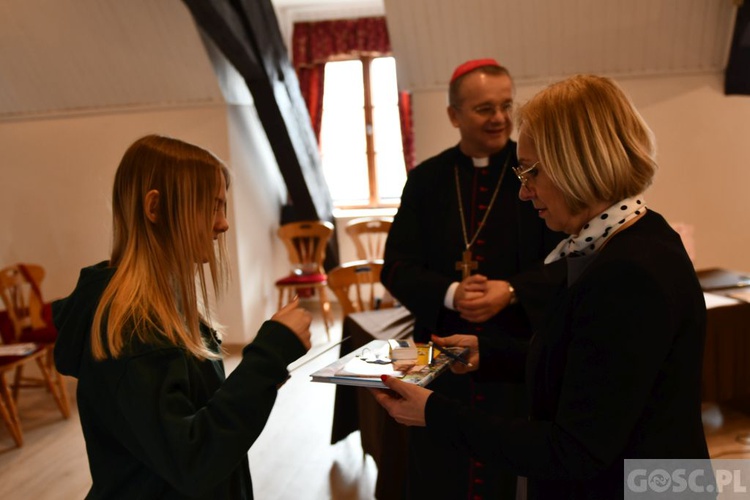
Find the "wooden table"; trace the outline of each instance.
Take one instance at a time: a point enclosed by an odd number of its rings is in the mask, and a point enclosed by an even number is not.
[[[336,389],[335,404],[331,443],[333,444],[347,437],[352,432],[360,430],[363,451],[373,457],[378,469],[378,476],[375,493],[377,498],[388,499],[402,498],[408,458],[408,435],[406,427],[395,422],[375,400],[367,389],[338,385]],[[414,321],[409,311],[402,307],[350,314],[343,320],[342,337],[351,337],[341,345],[340,355],[343,356],[374,339],[404,338],[412,334]]]
[[[750,398],[750,304],[743,302],[737,302],[733,304],[710,307],[710,297],[707,313],[707,327],[703,361],[702,400],[706,402],[725,403]]]
[[[750,282],[750,278],[747,273],[719,268],[711,268],[697,271],[697,275],[705,294],[707,307],[707,328],[703,364],[702,399],[706,402],[723,403],[747,400],[750,395],[750,304],[728,297],[731,293],[746,289]]]

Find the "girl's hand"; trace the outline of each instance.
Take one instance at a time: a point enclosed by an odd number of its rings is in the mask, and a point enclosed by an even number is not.
[[[309,350],[311,346],[311,334],[309,330],[312,319],[311,314],[306,310],[299,307],[299,300],[296,296],[293,300],[274,314],[271,319],[280,322],[289,328],[299,339],[305,347],[306,350]]]

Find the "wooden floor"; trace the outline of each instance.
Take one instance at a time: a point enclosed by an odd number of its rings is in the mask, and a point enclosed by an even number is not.
[[[308,374],[336,360],[340,351],[336,347],[292,372],[292,376],[281,389],[267,426],[249,452],[250,464],[256,500],[367,500],[373,498],[377,469],[371,457],[364,457],[359,441],[359,433],[353,433],[345,440],[330,446],[335,386],[310,382]],[[0,421],[0,500],[38,500],[83,499],[91,483],[85,447],[75,403],[75,379],[69,379],[73,413],[68,420],[64,420],[50,396],[42,390],[30,389],[21,392],[18,403],[25,441],[23,448],[17,448],[4,425]],[[312,327],[313,347],[307,355],[290,366],[292,368],[315,356],[341,338],[341,321],[337,321],[331,331],[331,342],[327,338],[322,324],[317,315]],[[227,370],[233,369],[239,361],[238,354],[242,346],[230,346],[226,364]]]
[[[336,359],[339,350],[335,348],[294,371],[291,378],[281,390],[267,426],[249,453],[255,496],[258,500],[357,500],[372,499],[377,471],[371,457],[363,457],[357,432],[335,445],[329,445],[333,411],[334,387],[326,384],[310,383],[308,374]],[[6,428],[0,424],[0,500],[36,500],[79,499],[84,497],[90,485],[87,457],[75,405],[70,419],[63,420],[50,395],[40,390],[25,390],[18,399],[25,441],[23,448],[16,448]],[[715,458],[750,458],[750,444],[738,441],[736,437],[750,431],[750,413],[704,405],[704,422],[711,455]],[[330,345],[321,323],[317,319],[313,326],[313,349],[291,368],[315,356]],[[235,346],[226,361],[228,371],[236,366],[240,346]],[[331,343],[340,340],[341,324],[339,320],[331,331]],[[69,379],[70,395],[75,399],[75,380]]]

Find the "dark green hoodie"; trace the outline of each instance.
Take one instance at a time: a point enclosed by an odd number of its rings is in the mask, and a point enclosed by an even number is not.
[[[287,327],[275,321],[265,321],[253,342],[244,348],[241,363],[226,379],[222,361],[201,361],[182,348],[164,343],[145,344],[133,341],[119,358],[95,361],[91,355],[90,333],[96,305],[115,271],[104,263],[82,269],[76,288],[70,296],[53,304],[54,321],[60,333],[55,348],[55,361],[59,372],[78,378],[77,399],[93,483],[87,498],[94,499],[249,499],[253,498],[247,452],[264,427],[275,400],[278,386],[288,375],[286,366],[305,353],[303,345]],[[203,325],[202,332],[207,345],[218,350],[215,334]]]

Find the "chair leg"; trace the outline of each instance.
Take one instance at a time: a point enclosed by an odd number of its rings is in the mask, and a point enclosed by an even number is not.
[[[19,390],[21,386],[23,377],[23,367],[24,366],[20,365],[16,367],[13,385],[13,389],[12,393],[14,402],[18,400],[18,396]]]
[[[49,373],[53,381],[59,395],[60,409],[65,419],[69,418],[71,412],[66,382],[62,374],[57,371],[54,360],[54,344],[52,344],[47,347],[46,360]]]
[[[321,304],[323,319],[325,327],[327,338],[330,342],[330,337],[329,322],[331,326],[333,323],[331,316],[331,307],[324,287],[318,288],[319,295],[319,299]]]
[[[23,446],[23,437],[20,424],[20,420],[18,416],[13,396],[6,382],[4,373],[0,373],[0,412],[5,423],[9,430],[13,439],[18,447]]]
[[[53,382],[51,374],[44,357],[41,357],[36,360],[40,370],[42,372],[42,376],[49,391],[53,396],[64,418],[68,418],[70,413],[69,409],[56,388]]]
[[[52,370],[54,375],[60,398],[62,404],[61,411],[66,419],[69,418],[71,412],[66,381],[62,374],[59,373],[53,365]]]

